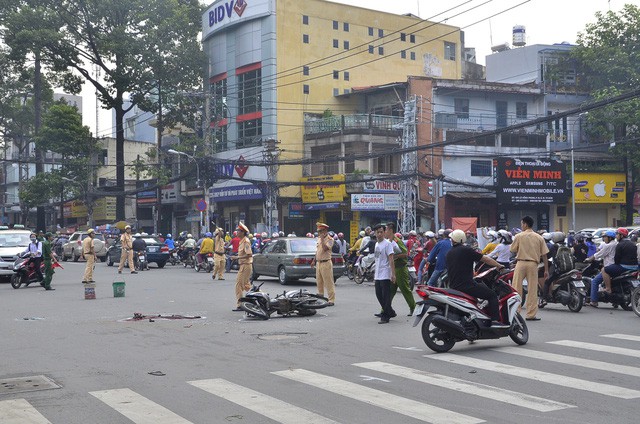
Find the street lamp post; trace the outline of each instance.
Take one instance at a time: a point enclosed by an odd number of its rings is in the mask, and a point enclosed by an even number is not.
[[[277,161],[280,155],[280,150],[277,145],[278,141],[272,139],[264,140],[263,158],[267,165],[267,180],[265,194],[265,225],[269,234],[270,234],[276,230],[277,222],[277,218],[274,220],[274,212],[277,212],[277,198],[278,194],[277,179],[278,166]]]
[[[207,191],[206,184],[203,184],[203,197],[207,205],[207,209],[206,216],[204,211],[200,211],[200,220],[201,226],[204,230],[204,232],[209,232],[209,220],[207,195]],[[187,157],[188,160],[194,162],[196,166],[197,178],[196,184],[199,189],[201,182],[200,177],[200,171],[198,162],[195,157],[184,152],[177,151],[173,149],[169,149],[167,152],[174,155],[181,155]],[[194,155],[196,148],[194,145]]]

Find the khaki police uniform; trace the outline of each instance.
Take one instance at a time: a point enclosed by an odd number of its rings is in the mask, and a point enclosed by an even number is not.
[[[126,232],[121,235],[121,255],[118,270],[120,273],[124,267],[124,263],[128,260],[128,264],[130,271],[134,271],[133,249],[132,245],[133,239],[131,234]]]
[[[93,282],[93,274],[94,266],[96,258],[95,253],[94,239],[88,235],[82,242],[82,248],[83,256],[86,260],[85,270],[82,282],[84,283]]]
[[[216,275],[219,280],[224,280],[224,273],[226,264],[225,249],[225,243],[223,239],[220,234],[217,234],[214,241],[214,269],[212,278],[216,279]]]
[[[324,296],[325,288],[326,287],[329,302],[335,302],[335,285],[333,275],[333,265],[331,260],[332,254],[332,248],[334,241],[330,236],[326,235],[323,237],[318,237],[317,244],[317,249],[315,259],[317,290],[318,294]]]
[[[238,248],[238,259],[239,269],[235,288],[235,292],[238,308],[239,306],[239,300],[243,295],[243,291],[249,290],[251,288],[250,279],[252,272],[252,263],[253,261],[251,245],[249,238],[245,236],[240,242]]]

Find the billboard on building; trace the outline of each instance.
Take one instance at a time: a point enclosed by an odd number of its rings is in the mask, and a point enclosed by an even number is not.
[[[345,176],[343,175],[326,175],[328,176],[305,177],[301,178],[300,182],[304,183],[301,188],[302,199],[303,203],[314,203],[337,202],[342,202],[346,195]]]
[[[575,173],[574,179],[575,183],[575,202],[582,204],[604,204],[608,203],[621,204],[626,204],[626,177],[624,173]]]
[[[399,210],[400,203],[399,200],[399,194],[383,194],[385,193],[373,194],[364,193],[362,194],[351,194],[351,209],[354,211],[395,211]]]
[[[567,188],[567,174],[565,164],[561,161],[549,159],[523,158],[496,158],[494,162],[494,182],[498,202],[505,204],[551,204],[558,203],[562,204],[567,202],[570,192]]]

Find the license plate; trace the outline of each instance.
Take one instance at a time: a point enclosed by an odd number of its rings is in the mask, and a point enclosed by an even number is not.
[[[585,286],[584,282],[580,281],[574,281],[575,288],[576,287],[584,288]]]
[[[149,252],[156,252],[157,250],[157,248],[155,247],[150,247],[149,250]]]
[[[208,262],[213,263],[213,258],[211,257],[209,257],[207,258]]]
[[[421,314],[423,310],[425,305],[423,304],[419,304],[415,307],[413,315],[414,317],[417,316],[421,315]]]
[[[415,272],[415,270],[416,272],[415,267],[411,266],[413,267],[409,267],[408,270],[411,272]]]

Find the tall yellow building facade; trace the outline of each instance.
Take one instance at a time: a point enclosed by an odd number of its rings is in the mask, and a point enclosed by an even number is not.
[[[203,45],[209,60],[208,76],[211,105],[211,130],[217,159],[246,160],[246,166],[220,166],[216,173],[222,177],[212,190],[212,201],[216,204],[215,220],[220,225],[226,223],[228,229],[242,219],[252,227],[252,231],[259,231],[264,220],[263,208],[264,188],[259,182],[268,180],[266,167],[257,165],[264,157],[264,140],[273,139],[278,140],[279,160],[302,159],[304,150],[304,116],[329,112],[336,114],[350,114],[364,106],[345,102],[344,96],[353,89],[407,80],[409,74],[455,79],[462,78],[462,34],[459,28],[422,20],[412,15],[397,15],[321,0],[219,0],[209,6],[202,17]],[[288,200],[301,199],[300,187],[286,182],[299,182],[303,176],[301,165],[282,165],[277,172],[277,181],[282,184],[279,191],[278,217],[286,210]]]

